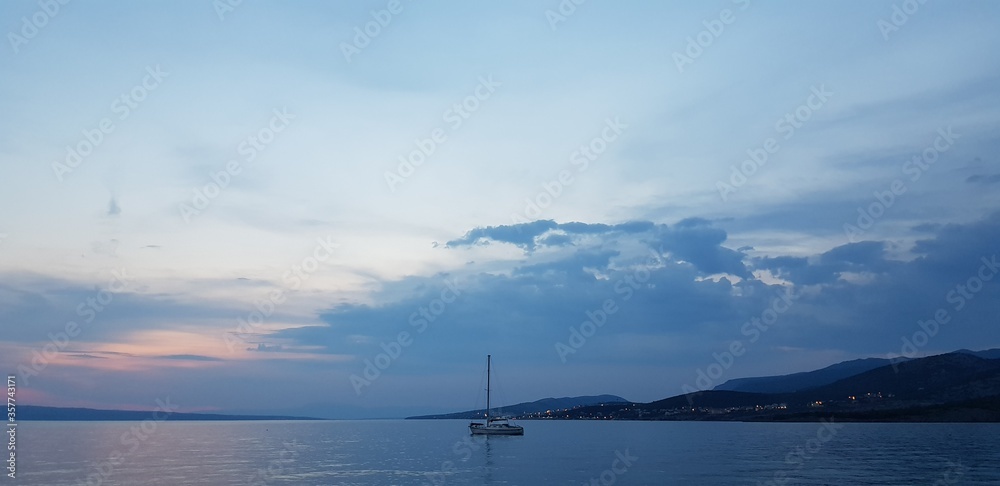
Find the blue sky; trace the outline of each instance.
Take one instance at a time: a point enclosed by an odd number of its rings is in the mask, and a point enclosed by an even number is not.
[[[848,359],[1000,347],[995,311],[1000,298],[991,260],[1000,252],[1000,117],[999,6],[991,2],[626,2],[353,2],[245,2],[230,8],[223,2],[4,2],[0,8],[6,43],[0,51],[0,338],[0,367],[22,376],[24,399],[38,404],[146,408],[167,395],[185,410],[290,412],[335,417],[386,416],[475,407],[486,353],[496,357],[505,402],[606,392],[645,402],[677,394],[739,342],[743,350],[713,381],[808,370]],[[904,348],[940,309],[944,320],[927,340]]]

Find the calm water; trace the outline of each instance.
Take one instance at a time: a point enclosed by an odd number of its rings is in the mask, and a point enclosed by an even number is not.
[[[272,484],[276,485],[507,484],[599,484],[796,484],[827,485],[1000,484],[1000,425],[944,424],[846,424],[834,430],[815,423],[791,424],[660,422],[524,421],[524,437],[469,437],[465,421],[397,421],[265,422],[163,422],[142,430],[138,422],[22,422],[19,426],[18,480],[2,484],[93,485]]]

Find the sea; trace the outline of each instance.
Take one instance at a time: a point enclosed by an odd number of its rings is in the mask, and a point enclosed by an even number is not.
[[[465,420],[252,421],[149,421],[141,422],[21,422],[17,429],[16,478],[0,477],[0,485],[342,485],[737,485],[905,485],[1000,484],[1000,424],[788,423],[580,421],[544,420],[518,421],[525,429],[524,437],[470,436]]]

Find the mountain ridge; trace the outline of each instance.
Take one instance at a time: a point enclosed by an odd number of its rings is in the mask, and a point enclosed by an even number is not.
[[[713,390],[739,391],[759,393],[786,393],[821,386],[883,366],[892,364],[893,360],[882,358],[862,358],[838,363],[817,370],[772,376],[739,378],[729,380],[713,388]],[[895,362],[908,361],[906,357]]]
[[[738,378],[729,380],[713,388],[715,390],[741,391],[756,393],[788,393],[827,385],[836,381],[887,365],[903,363],[912,359],[904,357],[892,358],[880,358],[870,357],[840,362],[817,370],[770,376]],[[986,359],[1000,359],[1000,348],[977,351],[961,349],[946,354],[964,354]]]
[[[870,370],[821,386],[785,393],[759,393],[724,390],[709,390],[674,396],[652,402],[615,408],[589,407],[562,414],[555,418],[578,419],[585,418],[647,420],[727,420],[762,421],[817,420],[836,416],[843,420],[868,421],[945,421],[1000,422],[1000,359],[983,358],[976,355],[993,356],[993,350],[971,353],[959,351],[898,362]]]
[[[978,351],[962,350],[919,358],[865,358],[837,363],[818,370],[766,377],[731,380],[713,389],[673,396],[645,403],[621,401],[540,410],[540,406],[504,409],[514,418],[531,419],[713,420],[772,421],[818,420],[835,416],[857,421],[953,421],[1000,422],[1000,349]],[[462,412],[411,417],[420,419],[481,417],[483,409]],[[549,398],[517,405],[546,404]],[[607,395],[576,398],[603,398]],[[779,390],[763,392],[755,390]]]
[[[509,415],[522,415],[541,413],[550,410],[564,410],[587,406],[597,406],[601,404],[618,403],[631,403],[627,400],[617,395],[602,394],[598,395],[554,398],[550,397],[503,407],[491,407],[492,411],[502,412]],[[470,419],[483,417],[485,409],[477,409],[451,413],[414,416],[406,417],[406,419]]]

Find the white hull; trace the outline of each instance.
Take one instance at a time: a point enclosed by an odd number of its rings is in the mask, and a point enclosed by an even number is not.
[[[514,425],[493,425],[487,426],[480,424],[470,424],[469,428],[472,435],[523,435],[523,427]]]

